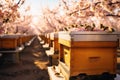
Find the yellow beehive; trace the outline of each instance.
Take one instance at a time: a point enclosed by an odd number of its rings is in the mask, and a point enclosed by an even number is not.
[[[116,51],[118,44],[117,39],[117,35],[116,33],[94,32],[60,32],[59,34],[60,52],[60,56],[59,61],[60,59],[59,67],[61,71],[66,78],[66,80],[70,80],[68,79],[72,76],[76,76],[80,74],[93,75],[101,75],[106,72],[110,73],[111,75],[115,75],[116,73],[116,63],[117,59],[116,55]]]
[[[59,50],[58,37],[58,33],[54,32],[52,33],[50,33],[50,47],[51,47],[49,51],[46,51],[47,55],[49,55],[50,58],[51,56],[50,61],[51,65],[58,65],[58,59],[59,53],[58,55]]]
[[[59,47],[58,38],[58,33],[56,32],[54,32],[50,34],[50,39],[52,43],[52,48],[53,46],[54,51],[59,51]]]

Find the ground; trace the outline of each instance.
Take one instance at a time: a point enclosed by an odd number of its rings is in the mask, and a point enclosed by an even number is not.
[[[3,56],[0,61],[0,80],[49,80],[49,76],[47,71],[48,59],[47,54],[46,56],[45,51],[42,47],[42,45],[41,45],[39,40],[37,39],[39,38],[35,38],[35,39],[30,46],[25,47],[23,51],[21,52],[20,53],[20,59],[21,59],[19,63],[12,63],[2,59],[11,55],[7,54],[9,55],[3,55]]]
[[[0,60],[0,80],[50,80],[49,77],[47,69],[48,64],[49,66],[49,61],[47,56],[45,52],[45,50],[40,43],[39,38],[38,40],[37,36],[30,46],[25,47],[23,51],[21,52],[20,53],[20,62],[18,63],[13,63],[10,61],[9,63],[8,56],[10,59],[10,54],[6,54],[1,57]],[[117,74],[120,74],[120,56],[118,56],[117,61]],[[120,77],[118,77],[114,80],[120,80]]]

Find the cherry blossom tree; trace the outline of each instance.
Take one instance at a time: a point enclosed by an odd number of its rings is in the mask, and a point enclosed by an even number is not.
[[[115,28],[115,30],[119,31],[120,29],[120,23],[119,25],[120,19],[120,1],[118,0],[59,0],[59,5],[53,9],[52,10],[48,8],[43,11],[44,13],[44,21],[46,22],[48,29],[50,29],[49,27],[53,28],[51,29],[60,30],[62,28],[70,26],[75,27],[75,26],[79,27],[84,26],[97,26],[95,27],[100,28],[101,26],[101,24],[106,27]]]
[[[0,34],[6,34],[10,32],[14,32],[15,29],[14,28],[13,24],[19,17],[20,19],[20,12],[18,10],[22,5],[23,4],[25,0],[19,0],[16,4],[15,0],[0,0]]]
[[[33,29],[33,26],[34,26],[35,31],[39,31],[41,33],[57,31],[62,30],[65,28],[78,27],[94,27],[94,26],[99,29],[101,26],[113,28],[118,31],[120,30],[119,27],[120,29],[120,1],[118,0],[59,0],[59,5],[55,6],[52,10],[48,7],[44,8],[38,22],[36,23],[32,23],[32,19],[33,19],[31,15],[21,15],[19,11],[20,6],[21,7],[25,0],[18,0],[17,4],[15,1],[16,0],[1,0],[0,3],[0,33],[10,33],[8,32],[17,33],[30,33],[29,27]],[[29,10],[29,6],[28,9],[25,10],[25,13]],[[20,31],[20,26],[22,27]],[[31,25],[32,27],[30,27]]]

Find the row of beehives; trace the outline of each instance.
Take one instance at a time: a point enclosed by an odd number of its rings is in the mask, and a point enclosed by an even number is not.
[[[59,48],[58,37],[58,33],[54,32],[52,33],[48,33],[44,35],[42,35],[44,34],[40,35],[41,40],[41,44],[44,44],[43,47],[48,49],[46,49],[46,54],[49,56],[50,60],[50,65],[57,65],[58,63],[58,58]],[[52,58],[52,59],[51,60],[51,58]]]
[[[2,63],[7,62],[11,62],[12,60],[12,63],[19,63],[21,59],[20,58],[20,54],[19,53],[23,50],[25,46],[29,46],[34,39],[35,38],[34,35],[4,35],[0,36],[0,57],[2,60]],[[8,57],[5,57],[3,55],[12,55]],[[4,57],[2,59],[2,56]]]
[[[76,32],[72,31],[74,32],[62,32],[56,33],[56,32],[45,35],[40,35],[41,39],[51,47],[51,42],[52,44],[52,49],[51,49],[47,52],[46,52],[49,57],[50,55],[50,61],[53,66],[54,64],[54,59],[58,59],[58,63],[59,62],[57,66],[48,67],[48,70],[51,80],[55,80],[56,77],[56,80],[76,80],[79,78],[82,80],[86,80],[85,79],[90,77],[87,76],[93,76],[98,77],[102,80],[104,78],[107,80],[113,80],[116,75],[117,56],[117,49],[119,46],[119,40],[120,34],[117,32],[110,33],[104,32]],[[60,54],[57,54],[58,57],[55,56],[56,52]],[[55,75],[52,74],[54,73]],[[52,54],[51,52],[52,50]],[[84,75],[84,79],[83,78]],[[105,77],[106,76],[108,77]]]
[[[34,35],[4,35],[0,36],[0,50],[7,50],[16,49],[16,48],[21,46],[22,45],[23,45],[28,42],[32,39]]]

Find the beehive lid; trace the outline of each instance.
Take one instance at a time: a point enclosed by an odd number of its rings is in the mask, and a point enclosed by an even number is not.
[[[118,32],[111,32],[113,33],[102,31],[103,32],[91,31],[83,31],[85,32],[77,31],[73,31],[69,32],[61,31],[63,32],[59,32],[59,38],[62,39],[68,40],[71,41],[117,41],[118,39],[119,36],[120,38],[120,33]]]
[[[2,36],[2,38],[19,38],[21,36],[19,35],[6,35]]]
[[[50,39],[54,40],[54,38],[58,38],[58,33],[57,32],[54,32],[50,33]]]

